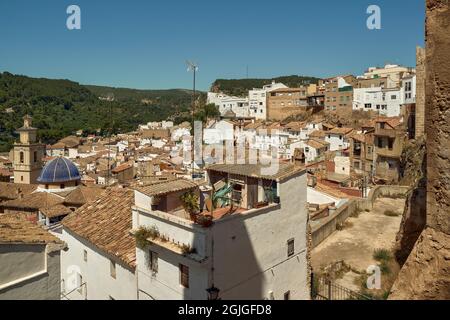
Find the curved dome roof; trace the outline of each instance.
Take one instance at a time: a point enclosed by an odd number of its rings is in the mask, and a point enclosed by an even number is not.
[[[63,157],[57,157],[46,164],[42,170],[40,175],[37,180],[40,183],[59,183],[80,180],[81,178],[78,170],[74,163],[68,159]]]

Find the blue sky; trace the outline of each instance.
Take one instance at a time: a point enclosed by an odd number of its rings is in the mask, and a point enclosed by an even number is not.
[[[319,1],[289,0],[268,1],[242,0],[210,1],[196,0],[172,1],[135,0],[123,1],[89,0],[42,0],[36,1],[14,0],[1,0],[0,5],[0,70],[37,77],[64,78],[82,83],[146,89],[179,88],[191,88],[192,76],[186,71],[185,60],[189,59],[199,63],[198,86],[205,91],[216,78],[245,78],[248,65],[249,77],[271,77],[296,74],[326,77],[344,73],[361,74],[368,66],[381,65],[387,62],[414,66],[415,62],[415,46],[424,44],[424,0],[323,0]],[[80,5],[81,11],[82,29],[70,31],[66,28],[66,8],[72,4]],[[382,30],[368,30],[366,8],[372,4],[380,5],[382,15]]]

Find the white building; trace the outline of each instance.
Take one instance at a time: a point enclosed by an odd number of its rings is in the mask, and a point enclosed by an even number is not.
[[[401,107],[405,102],[405,87],[395,88],[388,88],[375,87],[371,88],[358,88],[354,89],[354,93],[353,110],[375,111],[382,115],[389,117],[393,117],[400,116],[401,112]],[[415,93],[414,96],[410,90],[407,94],[411,94],[410,100],[415,99]],[[409,89],[409,82],[407,82]]]
[[[416,75],[409,75],[402,78],[402,86],[404,93],[404,103],[407,104],[412,104],[416,103]]]
[[[334,160],[335,166],[335,173],[344,175],[349,176],[350,176],[350,158],[345,156],[335,156]]]
[[[350,144],[348,137],[346,136],[354,130],[350,128],[333,128],[333,129],[325,132],[325,141],[329,143],[330,145],[329,151],[334,151],[347,149],[350,145]]]
[[[317,162],[317,161],[324,160],[325,152],[329,151],[330,145],[331,144],[327,142],[319,139],[310,139],[306,141],[302,141],[302,145],[305,157],[305,160],[306,164]]]
[[[259,89],[255,88],[255,89],[249,91],[249,105],[250,117],[254,117],[256,119],[266,120],[267,116],[267,91],[264,89]]]
[[[234,123],[228,120],[222,120],[218,121],[215,121],[208,126],[208,127],[203,130],[203,142],[206,144],[222,144],[226,141],[233,141],[235,136],[235,127]]]
[[[60,252],[64,248],[64,244],[57,238],[33,223],[27,220],[24,216],[15,214],[0,214],[0,300],[60,300]]]
[[[250,117],[249,102],[248,97],[243,98],[239,97],[224,95],[226,94],[218,93],[208,92],[207,97],[207,104],[212,103],[216,105],[219,109],[220,114],[223,116],[227,115],[230,111],[234,113],[236,117],[241,118],[245,118]]]
[[[115,299],[126,300],[137,299],[138,295],[135,273],[135,239],[130,235],[131,225],[131,207],[134,201],[134,195],[132,191],[119,188],[109,188],[97,200],[88,206],[84,206],[64,219],[62,237],[67,245],[67,250],[61,253],[61,268],[62,290],[65,299],[74,300],[110,300]]]
[[[135,205],[133,209],[133,230],[152,229],[158,231],[158,235],[149,239],[149,244],[143,248],[136,248],[139,299],[208,299],[208,289],[218,288],[220,299],[309,299],[309,291],[307,259],[307,232],[308,214],[306,208],[306,170],[287,164],[280,164],[279,171],[271,176],[264,174],[260,165],[214,165],[208,168],[208,176],[210,183],[217,186],[221,194],[228,195],[234,203],[233,208],[224,202],[211,213],[203,213],[193,221],[182,208],[179,196],[190,190],[203,196],[211,193],[207,189],[199,190],[196,184],[186,180],[173,181],[158,185],[138,187],[135,192]],[[208,201],[201,200],[201,207],[203,208]]]

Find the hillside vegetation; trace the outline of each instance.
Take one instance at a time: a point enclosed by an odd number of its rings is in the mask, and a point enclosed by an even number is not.
[[[283,76],[270,79],[218,79],[213,83],[211,87],[211,91],[216,92],[222,92],[229,95],[240,96],[245,96],[248,94],[248,90],[255,88],[262,88],[264,85],[269,84],[273,81],[282,83],[289,87],[298,87],[302,85],[311,84],[318,84],[319,78],[304,76],[292,75],[290,76]]]
[[[6,73],[0,73],[0,152],[9,151],[14,141],[17,137],[15,130],[22,125],[22,119],[25,114],[32,114],[34,126],[39,128],[39,138],[45,143],[52,143],[82,128],[87,134],[98,130],[102,134],[112,127],[114,132],[124,132],[136,129],[138,124],[170,118],[177,120],[177,115],[185,113],[189,110],[191,103],[191,92],[187,90],[141,90],[125,89],[91,86],[84,86],[68,80],[60,80],[40,79]],[[106,101],[98,98],[109,96],[111,93],[114,97],[115,101]]]

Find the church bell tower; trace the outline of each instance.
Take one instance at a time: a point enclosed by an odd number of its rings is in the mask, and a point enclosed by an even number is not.
[[[24,125],[16,131],[20,134],[20,138],[19,142],[14,143],[14,148],[13,152],[14,156],[13,160],[14,172],[14,182],[22,184],[35,184],[42,168],[42,159],[44,156],[44,145],[37,142],[37,129],[32,127],[32,118],[27,115],[24,118]]]

